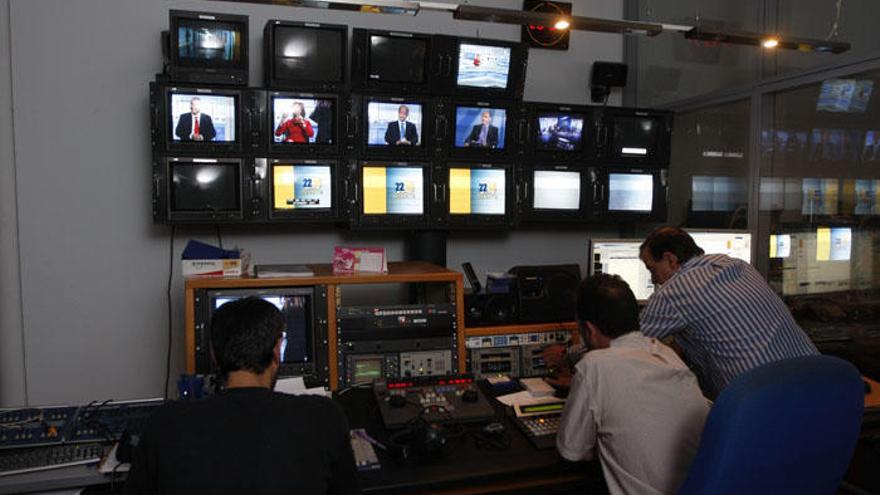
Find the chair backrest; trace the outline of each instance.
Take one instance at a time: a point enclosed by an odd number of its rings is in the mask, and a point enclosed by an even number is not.
[[[864,399],[864,388],[860,373],[853,365],[841,359],[828,356],[807,356],[770,363],[740,375],[724,389],[713,406],[705,424],[698,451],[679,494],[717,495],[722,494],[832,494],[836,492],[850,462],[860,432]]]

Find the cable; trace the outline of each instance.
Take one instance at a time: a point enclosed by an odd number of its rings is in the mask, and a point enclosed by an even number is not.
[[[825,39],[826,42],[838,36],[839,26],[839,22],[841,14],[842,6],[842,0],[836,0],[835,3],[836,13],[832,25],[831,29],[828,35]]]
[[[166,368],[163,393],[163,396],[166,401],[168,400],[168,392],[171,370],[172,343],[173,337],[172,290],[174,267],[174,251],[175,225],[172,225],[170,230],[169,247],[169,266],[167,286],[167,324],[168,328],[167,343]]]
[[[216,224],[215,226],[217,242],[218,242],[218,247],[223,250],[223,243],[221,233],[220,225]]]

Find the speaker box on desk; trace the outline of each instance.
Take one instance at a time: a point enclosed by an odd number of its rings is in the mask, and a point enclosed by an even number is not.
[[[576,264],[561,265],[518,266],[510,269],[509,273],[516,275],[519,299],[520,323],[537,323],[571,321],[575,320],[575,292],[580,281],[580,267]]]
[[[465,294],[464,298],[465,306],[465,325],[468,327],[491,326],[517,323],[519,315],[516,292],[502,294],[493,294],[481,293]]]

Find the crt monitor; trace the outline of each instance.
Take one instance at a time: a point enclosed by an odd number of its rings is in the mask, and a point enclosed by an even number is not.
[[[705,254],[724,254],[734,258],[737,258],[749,263],[751,262],[751,233],[746,231],[700,230],[693,230],[687,229],[687,231],[694,240],[698,247],[704,250]]]
[[[539,170],[533,171],[533,197],[532,206],[534,210],[577,212],[580,208],[582,191],[581,171],[573,170]]]
[[[171,219],[189,217],[219,217],[240,215],[242,210],[241,187],[241,161],[218,159],[170,160],[168,173],[169,205],[169,215]]]
[[[168,91],[168,106],[170,110],[167,114],[168,135],[171,136],[171,142],[175,147],[213,145],[232,145],[238,142],[238,113],[239,95],[234,93],[223,93],[207,94],[196,90],[172,89]]]
[[[267,83],[272,87],[317,87],[334,88],[344,83],[347,30],[346,26],[280,21],[269,21],[266,28],[268,48],[272,52],[269,62]]]
[[[415,84],[426,84],[428,75],[427,64],[428,57],[429,40],[425,38],[400,35],[393,33],[368,33],[367,79],[371,81],[392,83]]]
[[[636,173],[608,172],[608,201],[607,208],[609,212],[618,213],[643,214],[650,214],[653,210],[655,183],[655,175],[651,173]]]
[[[631,162],[646,163],[659,166],[665,166],[668,161],[669,140],[670,136],[667,126],[667,116],[653,113],[634,111],[611,112],[610,118],[607,122],[609,137],[608,159],[623,159]]]
[[[511,54],[512,48],[508,46],[500,46],[482,42],[461,40],[458,45],[456,80],[456,86],[460,88],[495,89],[507,89],[510,85]]]
[[[456,148],[462,149],[485,150],[504,150],[506,145],[507,109],[500,107],[461,105],[455,105],[455,131],[454,144]]]
[[[629,285],[637,300],[644,301],[650,297],[654,290],[654,286],[649,272],[640,258],[640,246],[644,240],[630,239],[593,239],[590,244],[591,274],[602,273],[618,275]]]
[[[271,202],[270,217],[275,218],[281,218],[314,217],[320,214],[326,215],[334,211],[335,184],[334,177],[334,162],[278,159],[271,161]]]
[[[510,171],[504,168],[473,168],[451,165],[449,169],[449,215],[454,216],[469,216],[473,215],[502,216],[506,215],[507,175]]]
[[[361,212],[363,216],[386,217],[392,216],[397,217],[403,216],[422,217],[426,211],[426,197],[425,193],[426,185],[425,168],[421,166],[411,166],[402,164],[365,162],[361,168],[361,182],[363,193]]]
[[[315,296],[313,287],[288,287],[286,288],[265,288],[218,290],[209,292],[211,315],[225,303],[247,297],[258,297],[274,305],[283,315],[285,324],[281,338],[281,363],[280,376],[294,376],[314,373],[314,362],[316,358],[316,338],[314,325],[315,319]]]
[[[392,148],[418,148],[423,147],[424,137],[423,115],[424,110],[422,103],[415,101],[388,101],[377,99],[371,99],[366,102],[366,123],[367,129],[366,144],[369,149]]]
[[[172,10],[170,14],[170,57],[173,65],[179,67],[247,70],[247,36],[248,20],[246,16],[192,12]]]
[[[533,124],[536,131],[535,140],[535,151],[543,151],[580,152],[583,148],[583,138],[585,119],[585,115],[580,113],[567,112],[543,111],[536,113]]]
[[[280,93],[272,93],[270,97],[272,130],[272,148],[297,148],[303,145],[331,146],[337,143],[335,123],[336,119],[336,99],[332,97],[323,97],[315,95],[299,95]]]

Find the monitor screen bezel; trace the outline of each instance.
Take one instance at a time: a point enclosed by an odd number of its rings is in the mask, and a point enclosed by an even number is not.
[[[199,223],[212,222],[210,223],[239,222],[244,220],[246,174],[244,168],[244,159],[240,158],[214,157],[210,158],[198,157],[191,157],[169,156],[163,158],[164,182],[165,214],[169,222],[187,223],[188,222]],[[210,164],[212,163],[229,163],[238,166],[238,209],[219,213],[204,211],[178,211],[173,208],[172,199],[173,195],[172,190],[172,165],[177,164]]]
[[[492,39],[465,37],[453,37],[437,36],[446,40],[437,42],[448,46],[451,53],[445,55],[451,59],[448,87],[452,95],[473,95],[480,97],[518,99],[522,98],[525,79],[528,49],[523,43]],[[510,48],[510,65],[508,71],[507,86],[503,88],[482,88],[466,86],[459,86],[457,81],[460,61],[459,54],[461,44],[470,44],[497,47]],[[451,42],[447,41],[451,38]]]
[[[523,166],[522,189],[525,193],[525,201],[522,202],[521,215],[525,220],[538,220],[554,222],[575,223],[583,223],[587,221],[587,210],[590,201],[588,197],[588,184],[590,173],[586,167],[574,165],[538,165]],[[535,190],[534,185],[534,174],[539,171],[580,172],[580,193],[578,209],[570,210],[557,210],[538,208],[534,207]]]
[[[332,92],[343,91],[348,87],[348,65],[347,61],[348,53],[348,26],[339,24],[329,24],[310,22],[278,20],[268,20],[264,29],[264,52],[265,84],[272,90]],[[276,73],[276,60],[274,47],[277,27],[290,27],[340,32],[342,39],[341,53],[338,54],[338,61],[341,66],[341,80],[335,81],[300,79],[293,80],[279,77]]]
[[[597,122],[600,111],[598,107],[578,105],[563,105],[547,103],[527,103],[528,147],[530,154],[535,160],[556,160],[569,161],[574,160],[585,163],[595,163],[598,158],[597,138],[600,127]],[[582,114],[584,118],[581,149],[577,151],[548,150],[538,148],[538,133],[540,129],[537,120],[541,114],[559,113]]]
[[[212,289],[207,291],[208,306],[207,319],[203,337],[204,341],[203,345],[210,346],[210,322],[214,312],[214,300],[219,297],[233,297],[242,298],[250,296],[307,296],[309,300],[309,312],[308,316],[311,333],[309,341],[309,353],[312,360],[308,362],[281,363],[278,374],[279,378],[293,376],[314,376],[318,374],[318,362],[324,362],[317,354],[320,347],[318,340],[321,336],[317,330],[318,325],[316,319],[317,310],[316,305],[320,298],[316,296],[316,288],[311,286],[293,287],[262,287],[227,289]]]
[[[230,14],[202,12],[179,10],[169,10],[169,55],[170,65],[176,69],[193,71],[204,70],[220,73],[232,72],[237,73],[247,73],[249,66],[248,56],[249,44],[249,21],[248,16]],[[204,22],[211,22],[237,24],[241,35],[241,44],[240,59],[237,64],[217,64],[210,61],[196,62],[182,60],[179,56],[179,25],[181,20],[190,20]]]
[[[601,199],[602,210],[606,218],[618,220],[666,220],[666,188],[663,183],[663,173],[660,169],[616,167],[610,166],[603,170],[600,181],[602,198]],[[652,207],[651,212],[613,210],[609,209],[610,197],[610,174],[641,175],[651,175],[653,184]]]
[[[245,99],[243,91],[237,89],[197,86],[175,85],[161,86],[161,100],[157,114],[159,123],[160,142],[164,141],[164,150],[170,153],[188,153],[201,154],[208,153],[241,152],[243,148],[245,126],[243,122]],[[231,142],[194,142],[174,141],[173,136],[173,129],[179,116],[171,114],[172,106],[171,100],[174,94],[189,94],[213,96],[225,96],[234,97],[236,122],[235,124],[236,140]]]
[[[355,176],[349,179],[355,187],[355,200],[352,206],[352,228],[384,228],[388,229],[401,228],[407,229],[428,227],[431,222],[431,198],[429,194],[432,183],[431,163],[423,161],[359,160],[353,168]],[[390,168],[397,167],[422,169],[423,177],[423,206],[421,214],[365,214],[363,210],[364,202],[363,171],[364,167],[381,167]]]
[[[341,96],[335,93],[316,93],[285,91],[267,91],[266,116],[267,152],[272,156],[337,156],[339,151],[345,147],[340,144],[345,138],[342,122],[345,111]],[[308,144],[276,143],[274,139],[274,112],[273,103],[276,98],[298,98],[310,99],[319,99],[334,100],[334,117],[333,130],[336,141],[332,144],[306,143]]]
[[[355,99],[353,104],[359,111],[358,133],[356,138],[363,157],[371,159],[384,159],[405,161],[409,160],[418,161],[428,156],[434,141],[434,105],[436,100],[428,97],[416,96],[409,98],[370,94],[372,95],[360,95]],[[420,139],[421,145],[416,147],[412,146],[372,146],[368,145],[369,125],[368,105],[373,102],[395,104],[416,103],[422,105],[422,127]]]
[[[423,33],[408,32],[393,30],[384,30],[355,28],[353,32],[352,55],[352,71],[351,76],[352,86],[356,89],[398,94],[420,94],[431,93],[437,82],[435,77],[439,75],[437,61],[435,61],[434,35]],[[398,38],[420,39],[426,42],[425,69],[425,81],[421,83],[403,82],[391,82],[371,79],[369,73],[370,63],[370,44],[371,36],[397,37]]]
[[[517,191],[516,184],[516,168],[513,163],[481,163],[457,161],[450,161],[442,165],[435,165],[433,179],[441,191],[441,201],[437,202],[437,212],[435,216],[440,219],[450,228],[505,228],[514,227],[516,220]],[[449,183],[449,176],[450,170],[455,168],[476,170],[505,170],[505,213],[501,215],[477,214],[451,214],[450,209],[451,189]]]
[[[657,168],[668,168],[670,159],[671,139],[671,132],[673,115],[671,112],[628,108],[605,108],[603,112],[604,142],[602,157],[605,162],[616,163],[627,166],[633,166]],[[614,124],[616,118],[633,118],[637,117],[647,117],[655,120],[661,124],[660,133],[656,136],[655,149],[653,153],[649,152],[643,156],[625,155],[614,150]]]
[[[518,108],[515,103],[508,101],[487,99],[465,98],[456,98],[449,103],[446,118],[449,127],[446,145],[450,156],[454,159],[481,161],[505,161],[518,154],[519,150],[519,144],[516,140],[516,131],[520,123]],[[506,117],[504,138],[506,143],[504,149],[494,149],[459,147],[455,145],[457,125],[456,116],[458,107],[469,107],[505,110]]]
[[[318,223],[327,222],[332,223],[338,221],[341,209],[340,205],[343,195],[340,189],[342,185],[339,172],[341,163],[336,159],[310,159],[288,158],[269,158],[267,165],[267,207],[269,220],[283,222],[303,222]],[[332,204],[331,208],[292,210],[279,210],[274,207],[275,188],[274,183],[275,165],[329,166],[331,177],[331,200]]]

